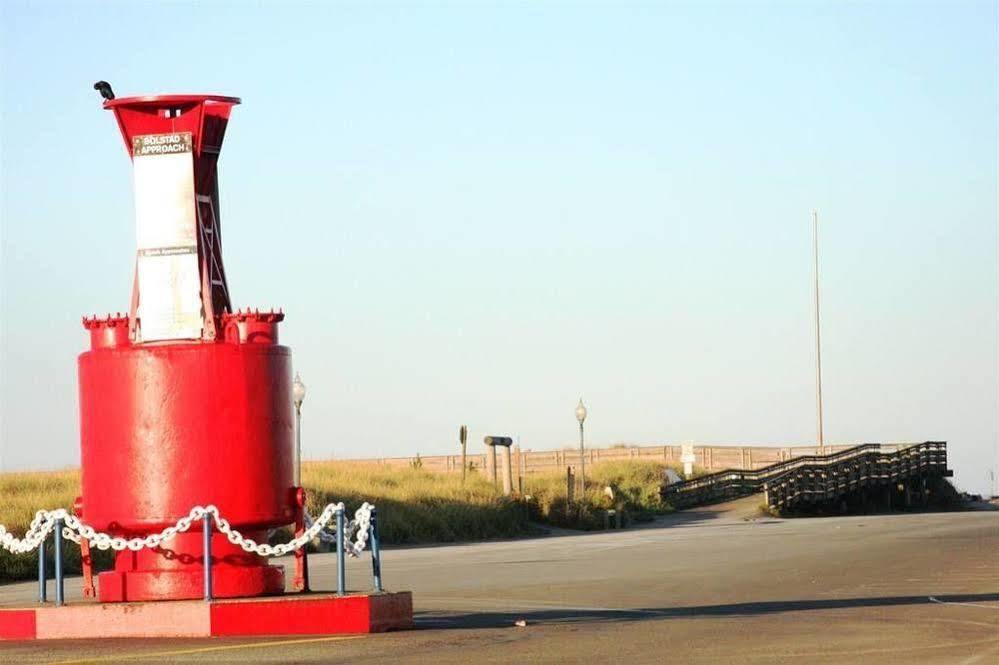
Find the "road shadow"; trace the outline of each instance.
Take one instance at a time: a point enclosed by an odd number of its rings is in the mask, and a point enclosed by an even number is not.
[[[528,624],[626,622],[684,618],[752,616],[801,611],[877,607],[905,606],[954,603],[960,604],[999,601],[999,593],[926,595],[775,601],[767,601],[697,606],[625,609],[602,608],[554,607],[550,609],[533,609],[522,611],[493,611],[457,613],[438,611],[417,612],[415,618],[418,629],[473,629],[509,627],[519,620],[526,620]]]

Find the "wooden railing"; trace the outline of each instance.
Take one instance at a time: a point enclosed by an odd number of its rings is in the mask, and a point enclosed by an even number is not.
[[[805,446],[708,445],[694,444],[693,449],[695,467],[708,472],[737,469],[750,470],[765,468],[777,463],[825,452],[837,452],[856,447],[852,445],[833,445],[820,449],[813,445]],[[606,461],[652,461],[680,466],[682,446],[665,444],[657,445],[598,447],[587,447],[584,456],[587,469]],[[564,473],[569,466],[578,468],[581,458],[578,448],[551,450],[532,450],[515,446],[511,449],[514,478],[541,473]],[[353,461],[403,467],[418,466],[426,470],[442,473],[461,473],[461,454],[400,457],[383,457],[362,459]],[[471,452],[476,449],[470,442],[466,461],[473,472],[485,470],[486,460],[484,452]],[[891,446],[904,447],[912,443],[898,443]]]
[[[925,442],[901,446],[894,444],[864,444],[826,455],[806,455],[753,470],[729,469],[665,486],[663,490],[663,499],[677,508],[706,504],[765,491],[768,506],[780,508],[804,501],[827,500],[871,483],[887,483],[897,479],[931,473],[946,475],[946,442]]]

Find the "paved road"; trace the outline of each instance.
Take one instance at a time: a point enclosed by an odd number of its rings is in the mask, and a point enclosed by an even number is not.
[[[858,662],[999,663],[999,512],[985,512],[745,521],[738,513],[714,509],[682,512],[649,528],[483,544],[390,550],[385,553],[385,577],[390,588],[413,589],[419,630],[388,635],[299,639],[228,639],[25,643],[0,643],[1,662],[106,662],[106,656],[143,662],[458,663],[560,662],[829,663]],[[313,558],[313,579],[329,589],[335,579],[333,559],[325,555]],[[33,598],[32,584],[0,586],[1,604]],[[368,558],[348,569],[352,588],[370,583]],[[526,629],[513,626],[520,617],[529,621]]]

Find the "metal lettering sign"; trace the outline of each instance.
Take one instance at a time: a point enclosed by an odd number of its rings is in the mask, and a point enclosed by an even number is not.
[[[200,277],[197,244],[197,229],[192,144],[191,132],[133,136],[133,159],[137,229],[137,274],[139,295],[138,312],[140,341],[201,338],[203,326]]]

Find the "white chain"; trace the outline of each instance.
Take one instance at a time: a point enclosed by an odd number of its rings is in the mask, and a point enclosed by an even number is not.
[[[0,547],[14,554],[31,552],[39,547],[53,530],[58,519],[64,521],[63,536],[78,544],[85,539],[100,550],[138,551],[144,548],[154,548],[178,534],[188,531],[195,521],[203,519],[206,514],[211,514],[217,528],[230,542],[248,552],[252,552],[262,556],[280,556],[298,550],[318,536],[325,539],[331,535],[323,531],[338,513],[346,510],[342,502],[327,505],[317,520],[306,519],[312,523],[301,535],[286,543],[273,546],[246,538],[231,526],[214,505],[193,507],[187,516],[178,520],[176,524],[158,533],[141,538],[126,539],[98,531],[63,509],[49,511],[41,510],[37,512],[24,536],[18,539],[10,533],[4,525],[0,525]],[[365,503],[355,513],[354,519],[349,521],[345,529],[345,541],[349,541],[356,531],[356,540],[346,543],[345,549],[350,556],[358,556],[365,548],[369,535],[372,505]]]
[[[345,511],[344,503],[332,504],[326,506],[318,518],[313,521],[309,518],[311,525],[299,536],[286,543],[273,546],[265,543],[258,544],[231,527],[227,520],[214,514],[218,530],[225,535],[231,543],[240,547],[245,551],[264,556],[279,556],[287,554],[300,548],[320,535],[327,526],[335,517],[337,512]],[[357,556],[363,551],[369,538],[370,520],[372,505],[365,503],[355,512],[355,518],[345,527],[345,542],[356,532],[356,540],[345,543],[345,549],[348,555]]]
[[[0,547],[14,554],[27,553],[37,548],[54,528],[56,519],[65,518],[68,514],[65,509],[58,509],[53,511],[38,511],[29,526],[23,538],[17,538],[7,531],[5,525],[0,525]]]
[[[335,544],[337,539],[336,536],[336,526],[321,529],[317,535],[321,542],[329,544]],[[362,523],[359,515],[355,512],[355,519],[350,521],[345,524],[344,535],[345,541],[349,541]],[[304,513],[304,522],[306,527],[309,528],[314,524],[314,520],[306,509]],[[370,518],[370,509],[363,519],[365,531],[369,528]],[[369,509],[374,507],[364,503],[362,509],[367,505]],[[352,551],[348,550],[348,554],[355,556]]]

